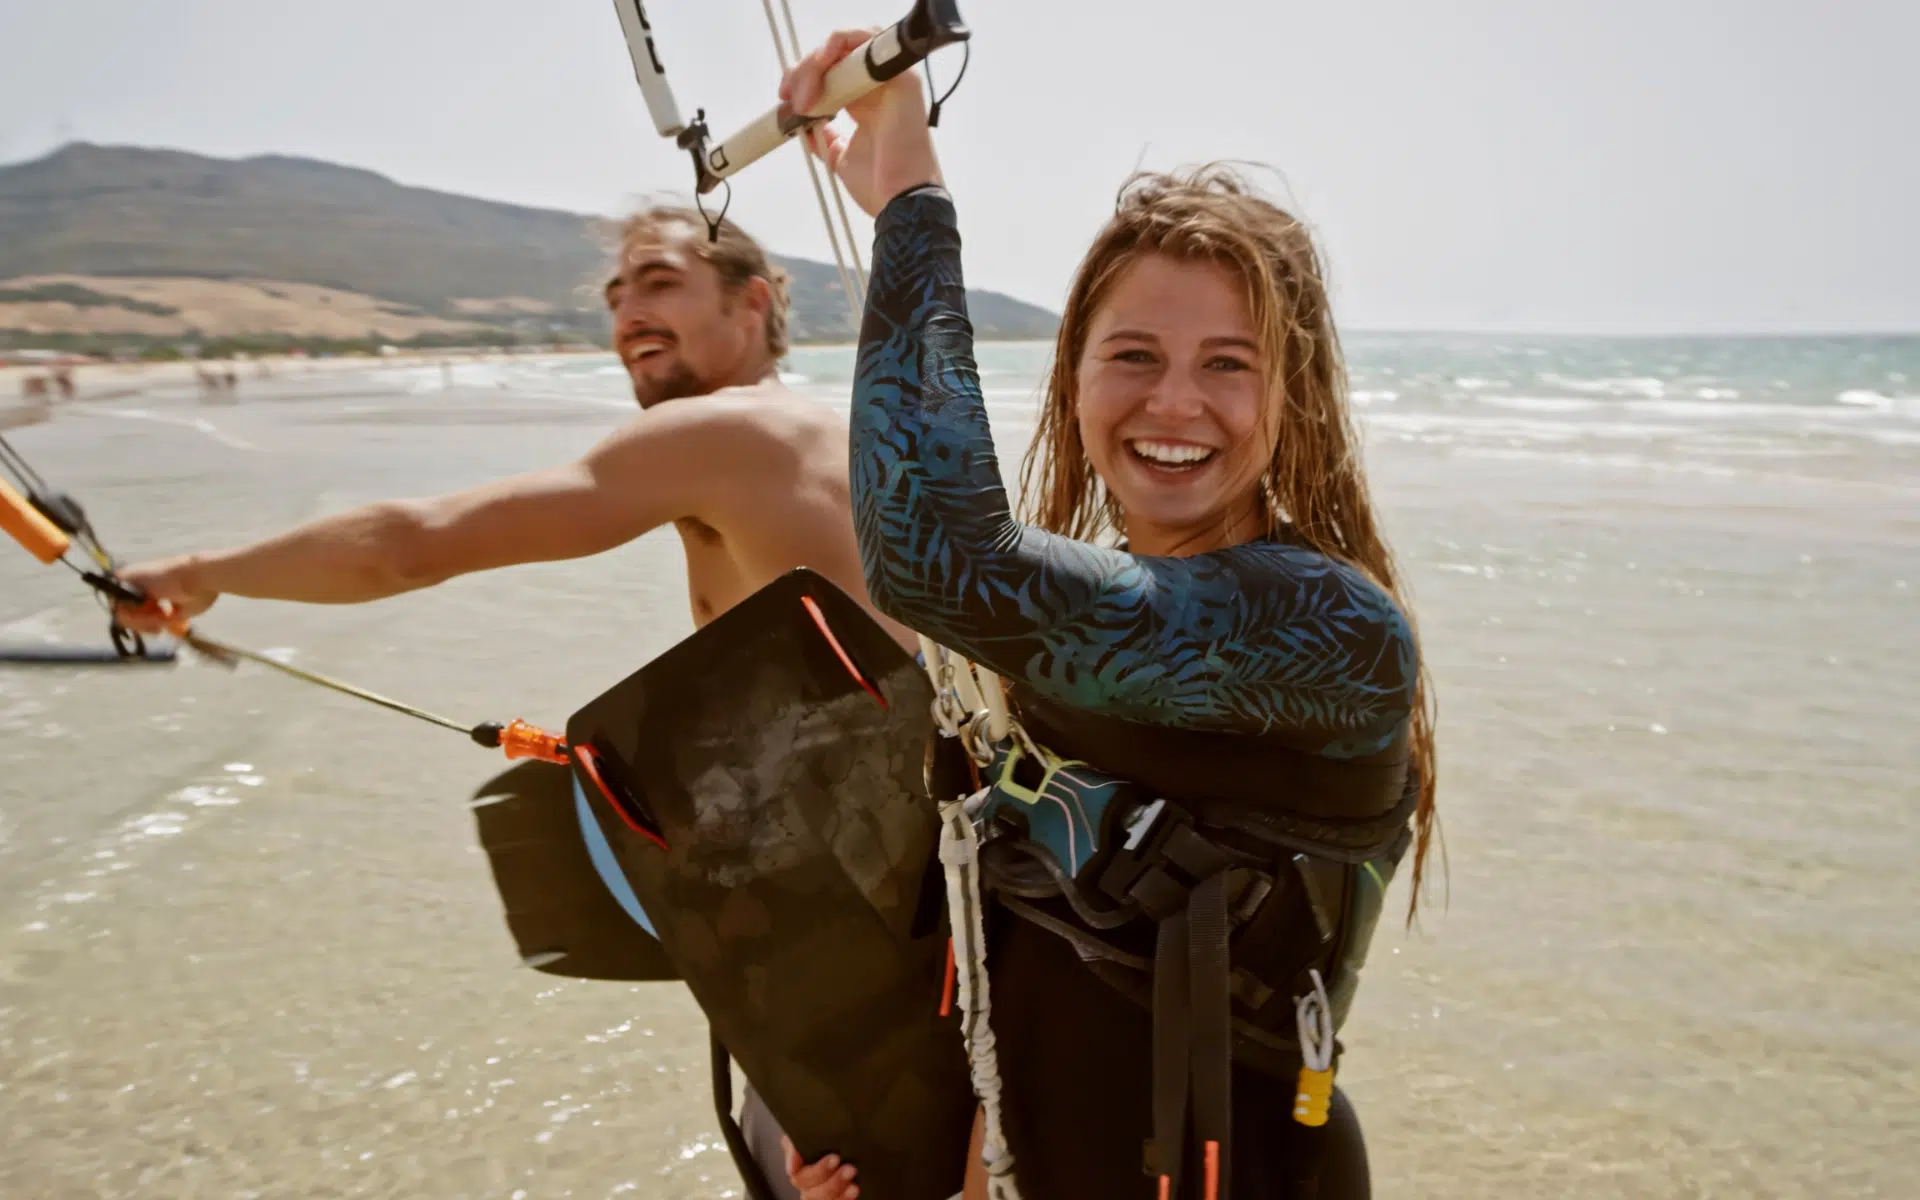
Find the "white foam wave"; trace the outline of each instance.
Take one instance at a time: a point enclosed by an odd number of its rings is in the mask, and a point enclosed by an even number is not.
[[[1835,398],[1839,404],[1888,411],[1893,408],[1893,398],[1870,390],[1859,389],[1840,392]]]
[[[1726,419],[1733,418],[1796,419],[1847,417],[1848,412],[1825,405],[1715,401],[1689,399],[1634,400],[1622,406],[1625,411],[1638,415],[1693,419],[1703,418]]]
[[[1476,398],[1477,403],[1489,407],[1526,412],[1567,414],[1590,411],[1599,407],[1599,401],[1569,397],[1531,396],[1482,396]]]
[[[1835,397],[1837,403],[1854,408],[1893,414],[1920,420],[1920,395],[1898,393],[1889,394],[1867,389],[1855,389],[1842,392]]]
[[[1542,373],[1539,378],[1545,383],[1583,393],[1621,397],[1638,396],[1656,399],[1666,394],[1666,383],[1658,378],[1648,377],[1617,377],[1587,378],[1564,376],[1553,373]]]
[[[1734,468],[1720,464],[1661,459],[1630,453],[1615,452],[1611,453],[1554,451],[1516,447],[1475,447],[1463,451],[1463,456],[1492,459],[1527,461],[1546,461],[1576,466],[1614,468],[1727,478],[1741,474]]]
[[[1404,412],[1398,413],[1368,413],[1365,422],[1381,429],[1430,441],[1449,441],[1459,437],[1474,439],[1563,443],[1592,439],[1605,440],[1653,441],[1674,439],[1699,432],[1688,426],[1614,421],[1572,421],[1506,416]]]

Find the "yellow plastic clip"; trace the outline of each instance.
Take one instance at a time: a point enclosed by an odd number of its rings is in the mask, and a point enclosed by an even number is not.
[[[1054,778],[1069,762],[1058,757],[1044,747],[1034,746],[1031,754],[1023,748],[1020,740],[1015,740],[1008,749],[995,782],[1001,792],[1030,806],[1036,805],[1052,783]],[[1016,781],[1014,774],[1016,767],[1030,756],[1042,766],[1042,775],[1036,786],[1030,788]]]
[[[1335,1074],[1330,1070],[1317,1070],[1303,1066],[1299,1073],[1293,1118],[1299,1123],[1309,1127],[1319,1127],[1327,1122]]]

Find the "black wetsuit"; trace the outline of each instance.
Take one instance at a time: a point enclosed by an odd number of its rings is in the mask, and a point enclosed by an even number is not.
[[[1279,540],[1253,542],[1186,558],[1148,557],[1073,540],[1017,522],[1006,500],[974,360],[954,206],[942,189],[922,187],[892,200],[877,219],[873,272],[859,349],[850,439],[853,503],[868,589],[881,611],[1011,680],[1018,694],[1128,722],[1202,731],[1279,736],[1296,751],[1350,762],[1403,741],[1412,710],[1417,655],[1409,625],[1390,595],[1359,571],[1312,549]],[[1000,911],[989,934],[991,979],[1009,1138],[1026,1200],[1149,1198],[1156,1186],[1142,1168],[1142,1147],[1151,1134],[1151,1016],[1088,973],[1068,943]],[[1291,1165],[1293,1084],[1236,1069],[1232,1169],[1235,1200],[1283,1195]],[[1365,1156],[1350,1109],[1343,1109],[1325,1156],[1321,1197],[1365,1195]]]

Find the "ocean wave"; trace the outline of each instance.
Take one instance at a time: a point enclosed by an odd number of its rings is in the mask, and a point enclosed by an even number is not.
[[[1890,410],[1893,406],[1893,398],[1870,390],[1859,389],[1840,392],[1835,398],[1836,402],[1845,405],[1882,410]]]
[[[1904,394],[1888,394],[1868,389],[1851,389],[1835,395],[1835,401],[1839,404],[1853,408],[1916,418],[1920,418],[1920,395]]]
[[[1362,389],[1349,392],[1349,399],[1353,404],[1364,406],[1376,403],[1391,403],[1399,399],[1399,393],[1392,390],[1377,389],[1373,390]]]
[[[1489,407],[1526,412],[1566,414],[1591,411],[1599,407],[1598,401],[1583,398],[1540,396],[1476,396],[1477,403]]]
[[[1643,441],[1648,442],[1680,438],[1701,432],[1697,428],[1679,425],[1613,421],[1572,421],[1535,418],[1424,412],[1367,414],[1365,423],[1391,432],[1433,440],[1449,440],[1456,435],[1479,439],[1563,443],[1585,440]]]
[[[1566,376],[1544,371],[1539,377],[1542,382],[1587,394],[1627,397],[1635,396],[1657,398],[1665,395],[1667,386],[1664,380],[1652,377],[1615,377],[1587,378]]]
[[[1529,448],[1497,447],[1477,447],[1462,452],[1469,457],[1522,461],[1546,461],[1578,466],[1624,469],[1721,478],[1737,477],[1744,473],[1733,467],[1714,463],[1658,458],[1623,452],[1547,451]]]
[[[1639,415],[1672,417],[1681,419],[1712,418],[1720,419],[1735,418],[1847,418],[1849,412],[1826,405],[1682,399],[1629,401],[1622,406],[1625,411]]]

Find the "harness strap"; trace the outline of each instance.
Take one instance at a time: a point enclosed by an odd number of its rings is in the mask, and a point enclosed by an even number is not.
[[[1036,906],[1001,890],[996,901],[1010,912],[1062,938],[1072,944],[1081,959],[1089,963],[1108,962],[1146,974],[1152,973],[1153,963],[1145,957],[1127,953]]]
[[[1153,985],[1153,1096],[1153,1167],[1159,1178],[1159,1200],[1171,1200],[1180,1186],[1186,1137],[1191,1059],[1188,916],[1184,909],[1165,918],[1158,924]]]
[[[1188,911],[1192,1017],[1192,1092],[1196,1141],[1204,1156],[1205,1200],[1227,1200],[1231,1135],[1231,1014],[1227,877],[1223,870],[1200,882],[1191,895]]]
[[[710,1028],[711,1080],[717,1118],[730,1155],[740,1173],[750,1200],[777,1200],[774,1190],[762,1167],[754,1157],[743,1130],[733,1115],[733,1104],[730,1054],[717,1035]]]
[[[1158,923],[1153,984],[1153,1158],[1162,1200],[1178,1196],[1184,1169],[1189,1115],[1195,1147],[1200,1151],[1205,1200],[1226,1200],[1230,1175],[1231,1113],[1231,1019],[1228,962],[1227,876],[1220,872],[1195,885],[1186,906]]]

